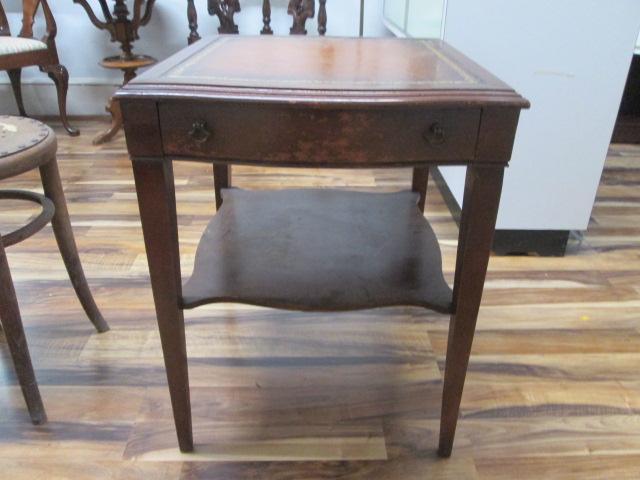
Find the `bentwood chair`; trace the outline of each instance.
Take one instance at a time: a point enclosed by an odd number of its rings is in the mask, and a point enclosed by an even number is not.
[[[0,180],[8,179],[35,169],[39,169],[44,194],[21,190],[0,190],[0,200],[17,200],[34,202],[42,207],[42,211],[26,225],[12,232],[3,232],[0,236],[0,319],[22,391],[33,423],[40,424],[47,421],[31,361],[14,286],[5,249],[30,237],[51,222],[56,240],[72,284],[87,315],[98,332],[106,332],[109,328],[95,303],[85,277],[78,253],[70,222],[56,159],[57,141],[53,130],[37,120],[19,117],[0,115]]]

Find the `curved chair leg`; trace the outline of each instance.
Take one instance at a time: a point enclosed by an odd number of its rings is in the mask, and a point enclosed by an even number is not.
[[[23,102],[21,86],[21,68],[16,69],[8,70],[8,73],[19,112],[22,117],[27,116],[24,106]]]
[[[56,65],[51,65],[39,66],[40,70],[47,74],[53,81],[56,87],[58,100],[58,105],[60,113],[60,117],[64,127],[71,136],[76,136],[80,134],[79,130],[72,127],[69,123],[66,110],[66,100],[68,88],[68,71],[63,65],[58,64]]]
[[[81,264],[71,226],[56,159],[54,158],[39,168],[45,195],[55,204],[55,214],[52,220],[52,224],[55,236],[67,270],[77,295],[86,313],[98,332],[102,333],[110,329],[96,305],[90,290]]]
[[[33,369],[30,357],[14,288],[4,248],[0,237],[0,317],[21,389],[33,424],[39,425],[47,421],[46,413],[41,398]]]

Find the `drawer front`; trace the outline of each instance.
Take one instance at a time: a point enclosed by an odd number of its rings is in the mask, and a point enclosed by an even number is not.
[[[480,109],[395,109],[387,107],[373,110],[314,109],[295,107],[222,103],[204,103],[167,102],[159,105],[164,154],[170,156],[215,159],[240,163],[291,166],[301,165],[347,167],[416,165],[423,162],[460,163],[474,160],[480,119]]]

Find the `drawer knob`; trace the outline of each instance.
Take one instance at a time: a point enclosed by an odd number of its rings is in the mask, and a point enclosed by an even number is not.
[[[204,143],[211,137],[212,133],[209,129],[206,121],[198,120],[193,123],[189,135],[194,141],[200,144]]]
[[[436,122],[431,125],[423,134],[424,139],[431,145],[442,145],[445,141],[445,132],[444,128],[440,124]]]

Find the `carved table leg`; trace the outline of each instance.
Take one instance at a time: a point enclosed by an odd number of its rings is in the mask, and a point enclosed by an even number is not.
[[[106,130],[100,133],[93,139],[92,143],[95,145],[99,145],[110,141],[119,132],[122,127],[123,121],[119,103],[113,99],[113,96],[105,110],[111,114],[111,126]]]
[[[503,167],[480,167],[468,166],[467,170],[456,263],[453,296],[453,313],[450,322],[445,368],[440,432],[439,455],[448,458],[451,454],[465,378],[490,254],[501,191],[503,175]]]
[[[80,261],[69,217],[56,159],[55,158],[40,167],[40,172],[45,195],[55,204],[55,213],[52,220],[52,225],[57,243],[73,286],[84,310],[98,332],[102,333],[108,331],[109,327],[96,305],[90,290]]]
[[[5,251],[0,237],[0,317],[21,389],[32,421],[36,425],[45,423],[47,419],[46,414],[41,398],[33,369],[14,288]]]
[[[171,162],[160,159],[134,159],[132,162],[153,293],[176,429],[181,452],[189,452],[193,450],[192,424],[183,310],[179,306],[182,288],[180,265],[173,170]]]

